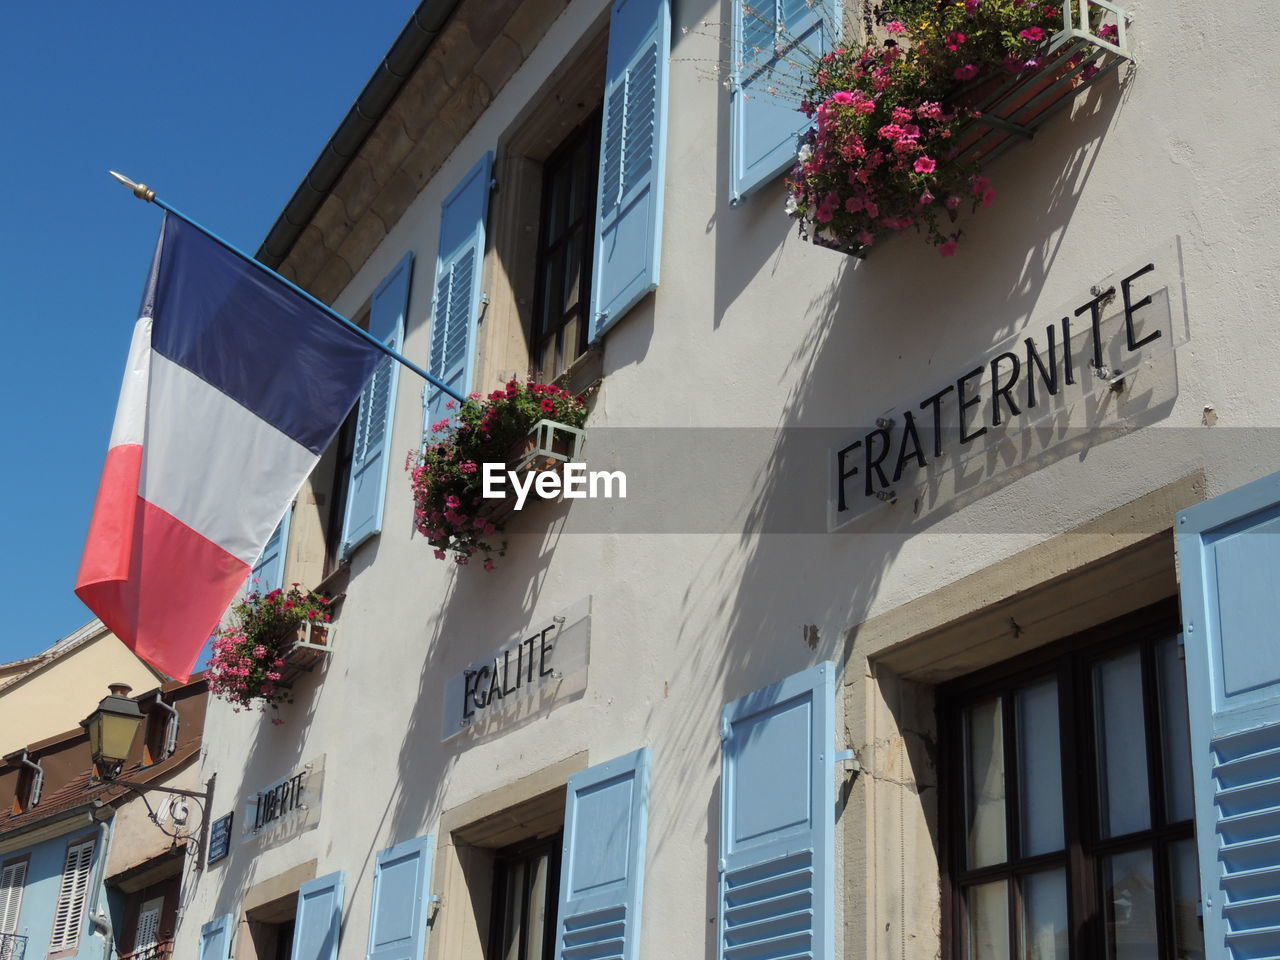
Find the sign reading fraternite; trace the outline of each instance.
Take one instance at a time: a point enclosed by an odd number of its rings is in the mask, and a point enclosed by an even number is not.
[[[444,700],[441,738],[445,741],[463,732],[481,735],[506,727],[548,709],[584,689],[589,655],[590,625],[590,596],[556,615],[535,622],[514,639],[485,658],[475,662],[447,682]]]
[[[1101,283],[1083,284],[1078,298],[1056,310],[1042,311],[1026,328],[967,364],[958,364],[946,380],[922,382],[917,393],[874,417],[871,425],[851,430],[844,440],[829,451],[826,469],[829,477],[828,526],[832,530],[883,505],[905,499],[919,513],[946,485],[981,490],[983,481],[999,482],[999,474],[1034,468],[1049,446],[1070,443],[1081,449],[1121,433],[1125,421],[1134,421],[1154,405],[1152,387],[1166,390],[1172,351],[1186,339],[1179,251],[1176,240],[1162,250],[1124,266]],[[1029,427],[1052,423],[1048,442],[1026,443]],[[954,478],[977,462],[976,477]]]

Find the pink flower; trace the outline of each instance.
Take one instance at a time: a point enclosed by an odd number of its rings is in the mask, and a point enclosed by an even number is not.
[[[883,126],[877,131],[879,136],[885,139],[895,141],[901,139],[905,132],[902,126],[894,123],[890,123]]]
[[[914,170],[918,173],[932,173],[936,168],[936,163],[933,159],[926,156],[922,156],[917,158],[914,164]]]
[[[954,211],[958,209],[960,202],[960,197],[955,195],[949,195],[945,201],[945,205],[948,210]]]
[[[954,70],[953,75],[956,80],[965,81],[970,80],[976,76],[978,72],[978,68],[972,64],[966,64]]]
[[[436,559],[443,560],[446,558],[446,554],[444,550],[437,548],[433,552]]]
[[[926,188],[919,198],[919,206],[926,206],[934,202],[935,198],[933,194]]]
[[[1020,31],[1019,36],[1025,40],[1032,43],[1040,43],[1044,37],[1044,30],[1040,27],[1030,27]]]
[[[942,115],[942,111],[939,103],[935,101],[927,101],[920,104],[917,110],[917,115],[926,119],[940,119]]]
[[[901,124],[905,123],[912,119],[912,112],[908,109],[901,106],[896,106],[892,112],[892,119],[894,123]]]
[[[965,10],[967,14],[972,15],[977,12],[981,4],[981,0],[965,0]]]
[[[460,499],[455,495],[449,495],[445,500],[446,506],[452,510],[456,510],[460,505]]]
[[[1086,81],[1091,79],[1099,73],[1100,67],[1095,63],[1090,63],[1081,70],[1080,77]]]
[[[835,103],[841,105],[848,105],[854,102],[855,97],[853,93],[849,91],[837,91],[830,99]]]
[[[989,188],[982,193],[982,204],[984,208],[989,207],[997,195],[995,190]]]
[[[966,35],[960,32],[953,31],[949,33],[946,39],[946,48],[951,51],[957,51],[962,44],[967,40]]]
[[[493,559],[485,559],[483,566],[484,570],[491,571],[495,569],[495,565]]]
[[[892,34],[899,34],[904,33],[906,28],[900,21],[895,20],[890,22],[885,25],[886,31]]]
[[[980,196],[986,192],[990,188],[990,183],[989,179],[983,176],[977,176],[972,179],[972,190],[975,195]]]
[[[955,255],[957,251],[957,243],[953,240],[949,240],[939,245],[939,252],[942,257],[951,257]]]

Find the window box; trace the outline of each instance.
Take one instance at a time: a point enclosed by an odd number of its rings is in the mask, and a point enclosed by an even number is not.
[[[555,421],[544,419],[537,422],[524,440],[513,446],[506,464],[507,471],[523,474],[530,473],[561,472],[565,463],[580,462],[585,433],[582,429]],[[484,499],[476,514],[496,524],[508,517],[514,510],[517,496],[511,491],[505,499]],[[537,493],[531,487],[529,496],[538,497]]]
[[[281,679],[278,685],[284,687],[290,687],[305,674],[312,672],[331,655],[333,640],[336,629],[333,624],[312,623],[299,625],[294,631],[293,638],[283,650],[282,657],[284,665],[281,669]]]
[[[1066,0],[1061,4],[1005,6],[966,0],[955,4],[921,7],[917,12],[885,24],[886,38],[874,37],[866,46],[835,50],[815,63],[800,106],[816,123],[802,135],[796,163],[788,179],[787,212],[798,221],[801,235],[818,245],[859,257],[888,235],[912,230],[923,233],[944,257],[955,255],[963,231],[954,226],[961,209],[989,205],[997,194],[981,170],[1008,147],[1031,136],[1051,115],[1070,103],[1074,93],[1133,58],[1127,47],[1127,12],[1106,0]]]
[[[1135,60],[1126,45],[1126,12],[1105,0],[1085,0],[1081,14],[1083,23],[1071,25],[1052,37],[1038,69],[1018,74],[991,73],[957,92],[955,103],[977,112],[962,128],[959,152],[955,159],[986,164],[1014,144],[1029,139],[1046,120],[1060,109],[1070,104],[1072,96],[1117,69],[1122,62]],[[1090,29],[1088,7],[1098,7],[1109,13],[1108,22],[1115,27],[1116,36],[1113,42]]]

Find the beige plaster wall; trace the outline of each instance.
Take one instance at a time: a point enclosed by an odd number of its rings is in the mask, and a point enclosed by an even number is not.
[[[857,747],[865,772],[852,782],[840,816],[839,937],[843,957],[931,958],[939,954],[931,695],[936,683],[1176,592],[1170,526],[1174,509],[1269,473],[1280,460],[1273,305],[1279,298],[1280,194],[1256,179],[1280,145],[1280,132],[1256,124],[1256,106],[1239,96],[1280,64],[1280,30],[1247,8],[1135,4],[1132,35],[1141,65],[1123,85],[1108,80],[994,165],[999,201],[967,222],[961,255],[950,261],[908,236],[857,262],[799,241],[784,214],[781,180],[734,208],[727,203],[727,95],[704,67],[720,57],[726,9],[711,0],[676,2],[661,285],[606,336],[588,443],[594,469],[627,469],[631,491],[625,504],[542,504],[510,523],[508,553],[494,574],[439,563],[412,529],[411,506],[397,461],[421,439],[420,383],[401,377],[383,532],[354,555],[329,666],[301,683],[281,725],[211,704],[203,776],[218,772],[217,816],[321,754],[327,767],[317,826],[276,847],[235,843],[231,857],[190,880],[178,953],[193,956],[201,922],[241,908],[242,890],[315,859],[317,874],[345,871],[342,960],[364,956],[377,851],[443,827],[443,814],[583,754],[592,765],[648,744],[653,758],[641,957],[714,957],[720,762],[718,722],[723,704],[826,658],[842,665],[845,694],[836,747]],[[1089,434],[1060,455],[1025,462],[949,509],[917,517],[910,496],[836,535],[793,508],[825,497],[825,454],[785,427],[855,429],[1048,315],[1124,264],[1176,239],[1189,338],[1174,357],[1132,379],[1120,400],[1144,411],[1129,432]],[[417,253],[405,351],[426,358],[440,201],[482,153],[503,141],[606,8],[605,0],[572,0],[360,265],[332,274],[338,310],[355,312],[407,249]],[[592,596],[591,662],[585,692],[486,739],[439,739],[445,683],[473,661],[586,596]],[[450,940],[476,913],[457,906],[456,883],[436,916],[430,937]],[[1215,59],[1207,75],[1203,50],[1245,44],[1249,55]],[[463,868],[441,854],[432,892]],[[481,343],[508,343],[502,332],[481,328]],[[1218,410],[1217,427],[1202,420],[1207,404]]]
[[[117,682],[129,683],[135,694],[157,687],[163,678],[140,660],[113,635],[103,628],[98,634],[53,661],[0,689],[0,756],[43,739],[75,728],[108,693],[107,684]]]

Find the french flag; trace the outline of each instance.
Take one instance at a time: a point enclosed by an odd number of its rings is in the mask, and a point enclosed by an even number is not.
[[[166,215],[134,333],[109,447],[76,584],[76,593],[135,654],[173,678],[188,680],[204,646],[302,484],[349,413],[384,355],[275,276],[181,219]]]

